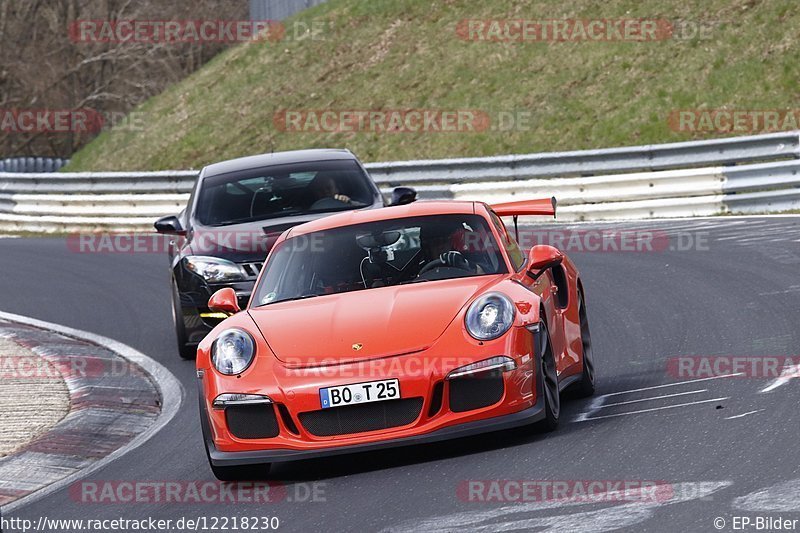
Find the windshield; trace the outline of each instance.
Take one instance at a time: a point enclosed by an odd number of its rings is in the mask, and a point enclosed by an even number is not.
[[[507,273],[507,267],[484,217],[466,215],[439,215],[391,220],[348,226],[291,238],[283,242],[272,252],[254,297],[253,305],[258,306],[290,300],[403,284],[492,274]]]
[[[333,160],[271,166],[208,178],[201,184],[195,216],[201,225],[219,226],[280,217],[355,209],[372,205],[374,201],[373,190],[369,185],[369,178],[357,163],[351,160]]]

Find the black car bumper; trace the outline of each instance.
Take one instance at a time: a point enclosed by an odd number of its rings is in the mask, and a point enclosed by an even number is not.
[[[244,309],[247,305],[254,285],[254,281],[237,282],[228,284],[206,284],[195,281],[191,284],[185,282],[177,287],[180,307],[179,315],[185,328],[187,341],[191,344],[197,344],[212,329],[225,318],[208,309],[208,300],[217,290],[227,287],[233,288],[236,292],[240,308]]]

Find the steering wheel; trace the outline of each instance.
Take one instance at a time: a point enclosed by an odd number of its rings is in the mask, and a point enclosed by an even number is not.
[[[467,271],[471,271],[471,266],[465,258],[463,262],[464,263],[452,265],[443,260],[441,257],[440,257],[427,263],[422,267],[417,275],[419,277],[433,269],[436,268],[445,266],[450,268],[454,268]],[[457,252],[453,252],[460,256],[462,255]]]

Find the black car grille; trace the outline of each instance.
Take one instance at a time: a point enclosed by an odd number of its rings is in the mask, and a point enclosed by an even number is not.
[[[504,393],[504,380],[500,371],[494,371],[470,376],[449,380],[449,398],[450,410],[454,412],[463,412],[489,406],[500,401]]]
[[[423,403],[423,398],[419,397],[368,403],[348,406],[336,407],[298,414],[301,423],[310,434],[317,436],[329,436],[350,434],[397,427],[412,423],[419,417]]]
[[[240,263],[240,265],[250,280],[251,279],[254,279],[259,275],[260,271],[263,267],[263,262],[254,262],[252,263]]]
[[[230,406],[225,408],[226,421],[231,434],[237,438],[244,439],[256,439],[271,438],[279,435],[279,428],[274,408],[272,404],[261,404],[257,405],[246,405]]]
[[[441,410],[443,397],[444,381],[440,381],[435,384],[431,398],[431,400],[428,412],[428,417],[432,417],[438,413]]]

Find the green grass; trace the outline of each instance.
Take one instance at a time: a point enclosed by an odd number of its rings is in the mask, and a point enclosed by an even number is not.
[[[144,131],[109,131],[75,154],[67,170],[107,170],[197,168],[211,162],[255,153],[313,147],[348,147],[366,161],[474,156],[594,148],[717,137],[720,133],[673,132],[666,121],[671,110],[688,108],[777,109],[800,108],[800,41],[796,36],[800,15],[794,2],[781,0],[633,0],[577,1],[359,0],[331,0],[286,22],[290,29],[294,20],[330,24],[319,40],[249,43],[226,51],[196,73],[140,106],[147,126]],[[658,18],[718,22],[707,40],[638,42],[508,43],[468,42],[456,37],[457,22],[466,19],[505,18],[546,19],[577,18]],[[493,116],[499,112],[530,112],[533,119],[529,128],[465,133],[294,133],[278,131],[272,117],[280,109],[412,109],[480,109]]]

